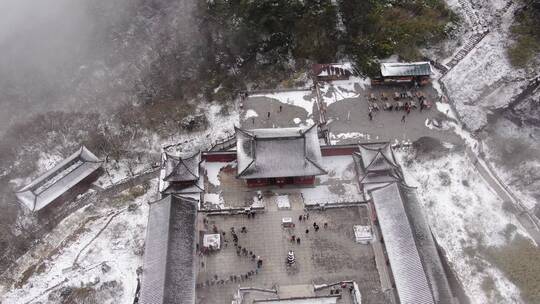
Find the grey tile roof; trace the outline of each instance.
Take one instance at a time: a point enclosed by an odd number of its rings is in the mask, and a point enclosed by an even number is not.
[[[177,196],[169,195],[161,200],[151,203],[150,208],[146,238],[141,289],[139,304],[166,304],[181,303],[186,304],[195,303],[195,281],[196,277],[194,261],[196,242],[196,225],[197,201]]]
[[[414,76],[427,76],[432,74],[431,66],[429,62],[414,62],[404,63],[395,62],[391,63],[381,63],[380,66],[381,75],[384,77]]]
[[[399,185],[402,195],[406,212],[408,216],[415,239],[420,257],[423,263],[425,271],[432,288],[433,293],[436,303],[443,304],[449,304],[453,303],[453,295],[448,281],[446,272],[442,263],[435,241],[425,217],[422,207],[418,199],[415,189],[404,185]]]
[[[173,156],[166,153],[162,153],[161,160],[161,166],[159,178],[158,189],[163,194],[201,193],[204,189],[203,180],[200,175],[201,154],[200,152],[190,157],[183,159],[177,156]]]
[[[236,127],[237,149],[237,175],[242,178],[265,178],[280,177],[309,176],[326,174],[326,171],[321,167],[322,158],[317,131],[316,124],[308,128],[288,128],[243,130]]]
[[[362,166],[365,172],[366,173],[371,172],[391,170],[397,168],[398,166],[393,153],[391,146],[389,142],[383,143],[375,143],[359,144],[359,155],[362,161]]]
[[[386,171],[380,171],[370,172],[365,170],[362,157],[360,153],[354,153],[352,154],[354,162],[358,175],[358,180],[365,190],[366,184],[376,184],[383,183],[398,182],[402,180],[397,167],[391,167],[391,169]]]
[[[28,207],[31,211],[37,211],[45,207],[60,196],[101,167],[102,161],[86,148],[83,145],[81,148],[68,157],[57,164],[52,168],[41,175],[30,183],[19,190],[15,194],[19,201]]]
[[[370,191],[379,221],[395,283],[397,292],[401,304],[430,304],[435,303],[432,292],[418,250],[415,239],[403,202],[398,183],[391,183],[384,186],[374,189]]]
[[[164,161],[163,165],[165,169],[165,177],[162,179],[169,182],[196,181],[199,177],[199,165],[201,161],[201,154],[199,153],[189,157],[183,158],[164,153]]]

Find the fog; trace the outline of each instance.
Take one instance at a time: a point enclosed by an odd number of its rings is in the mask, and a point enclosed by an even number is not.
[[[106,111],[125,102],[133,102],[148,93],[148,87],[155,86],[158,80],[151,80],[157,70],[166,74],[157,76],[174,80],[174,69],[169,62],[164,62],[163,57],[177,49],[185,50],[180,61],[187,61],[195,40],[193,36],[196,31],[193,19],[194,1],[146,0],[0,0],[0,134],[6,131],[9,125],[18,121],[31,119],[32,114],[44,111],[58,110],[69,111]],[[155,94],[160,89],[152,88]]]

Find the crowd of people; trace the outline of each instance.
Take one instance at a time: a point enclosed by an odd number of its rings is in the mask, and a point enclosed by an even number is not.
[[[228,277],[221,278],[216,274],[211,279],[207,279],[203,282],[198,283],[197,286],[201,287],[217,285],[240,282],[247,280],[252,279],[254,275],[258,274],[263,266],[263,259],[252,250],[248,249],[247,247],[240,244],[240,238],[236,231],[235,227],[230,227],[230,240],[228,234],[225,230],[219,229],[217,225],[213,224],[212,227],[212,232],[221,235],[222,239],[223,248],[227,248],[231,238],[237,255],[239,258],[248,258],[254,265],[254,269],[245,273],[228,275]],[[198,244],[197,247],[200,256],[208,255],[213,252],[203,248],[199,248]],[[239,234],[247,234],[248,230],[246,226],[241,226]],[[207,218],[203,218],[203,223],[206,227],[210,226]],[[254,218],[256,214],[252,213],[247,213],[248,218]],[[205,266],[204,261],[201,261],[201,268]]]
[[[388,95],[383,92],[380,95],[380,100],[383,102],[382,109],[386,111],[405,111],[405,114],[402,115],[401,122],[404,123],[407,117],[413,109],[419,109],[421,113],[425,109],[431,108],[432,104],[420,90],[414,94],[409,91],[403,91],[401,92],[395,92],[393,98],[393,103],[390,99]],[[376,113],[381,110],[381,107],[377,104],[378,99],[373,92],[368,96],[369,108],[368,116],[370,121],[375,117]]]

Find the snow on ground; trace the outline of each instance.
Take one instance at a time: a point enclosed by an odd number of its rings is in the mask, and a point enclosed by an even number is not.
[[[170,152],[177,153],[186,152],[193,153],[193,151],[208,149],[215,142],[226,138],[234,134],[234,126],[239,124],[239,114],[237,110],[229,108],[229,114],[221,114],[222,110],[224,106],[217,103],[206,104],[206,103],[199,106],[204,109],[209,125],[205,130],[196,132],[181,133],[171,138],[164,140],[157,138],[152,142],[154,146],[153,151],[157,151],[160,152],[163,146],[172,145],[176,145],[170,148]]]
[[[309,205],[316,204],[322,204],[345,203],[362,201],[363,199],[358,188],[358,184],[355,178],[355,171],[353,158],[351,155],[335,156],[323,157],[323,166],[329,174],[318,176],[316,184],[313,188],[301,188],[300,190],[305,204]]]
[[[214,208],[223,209],[225,209],[225,203],[221,194],[222,193],[204,193],[204,202],[207,204],[213,205]]]
[[[278,209],[290,209],[291,206],[290,205],[289,196],[287,195],[279,195],[277,196],[276,197],[276,201]]]
[[[146,159],[146,161],[136,162],[132,159],[126,158],[128,159],[121,159],[118,161],[110,161],[102,164],[105,171],[96,181],[95,184],[103,188],[109,187],[112,185],[117,184],[125,180],[148,171],[152,169],[152,164],[151,160]]]
[[[436,107],[438,111],[446,115],[446,116],[455,120],[457,120],[457,119],[449,104],[447,103],[439,102],[435,102]]]
[[[308,205],[327,204],[345,203],[358,202],[363,201],[363,198],[359,191],[358,186],[352,183],[348,184],[344,183],[338,189],[334,189],[333,185],[318,185],[312,188],[302,188],[301,193],[304,200],[304,204]]]
[[[294,124],[299,127],[308,127],[313,125],[314,123],[313,119],[309,118],[304,121],[301,120],[303,119],[298,118],[294,118],[293,121]]]
[[[501,107],[510,102],[511,98],[517,94],[526,82],[526,74],[524,70],[516,70],[510,63],[507,57],[507,46],[512,40],[509,31],[516,5],[511,6],[501,17],[500,22],[492,15],[496,9],[500,7],[502,1],[491,2],[483,0],[482,9],[476,11],[480,19],[488,20],[492,23],[490,27],[491,31],[463,60],[446,75],[442,79],[464,122],[472,130],[477,130],[483,127],[487,121],[486,116],[490,109]]]
[[[41,151],[38,160],[36,161],[36,165],[37,167],[39,172],[43,172],[48,170],[52,168],[58,163],[63,160],[62,156],[58,154],[51,154]]]
[[[518,126],[507,120],[499,120],[493,127],[495,130],[493,136],[484,141],[483,150],[488,161],[494,164],[502,164],[492,166],[497,175],[499,176],[524,205],[528,209],[532,211],[537,203],[540,186],[540,146],[538,146],[537,138],[540,133],[540,128],[526,126]]]
[[[282,103],[300,107],[305,109],[308,117],[312,115],[315,103],[315,99],[312,95],[312,91],[306,90],[299,90],[295,91],[284,91],[271,93],[261,94],[254,94],[250,95],[250,98],[257,97],[265,97],[275,99]]]
[[[323,157],[323,166],[329,174],[325,175],[319,176],[320,181],[331,179],[348,180],[353,180],[356,174],[354,166],[354,161],[351,155],[345,155],[341,156],[329,156]]]
[[[26,283],[19,287],[1,286],[0,291],[7,291],[0,299],[5,304],[15,304],[41,301],[45,303],[55,303],[54,297],[48,295],[63,287],[79,288],[84,287],[91,287],[97,290],[109,288],[111,280],[117,283],[117,289],[111,292],[109,297],[103,297],[102,303],[132,303],[137,283],[136,269],[142,265],[142,256],[148,212],[147,202],[154,200],[157,195],[155,181],[151,185],[148,192],[130,202],[139,206],[134,211],[128,211],[125,205],[119,208],[95,208],[91,205],[72,214],[65,219],[26,254],[19,259],[14,273],[19,276],[27,269],[33,265],[38,266]],[[79,252],[77,263],[80,267],[74,267],[74,263]],[[104,271],[103,262],[110,268]]]
[[[248,109],[245,113],[245,119],[254,118],[252,117],[257,117],[259,116],[256,111],[252,109]]]
[[[369,78],[364,78],[352,76],[347,80],[339,80],[333,81],[329,83],[324,83],[320,88],[320,93],[327,107],[336,102],[349,98],[355,98],[360,96],[371,83]]]
[[[215,186],[220,186],[219,174],[222,169],[227,166],[230,165],[230,162],[205,162],[204,169],[205,167],[207,179],[210,183]]]
[[[517,233],[527,236],[525,230],[513,215],[504,211],[503,203],[480,176],[463,152],[441,153],[440,157],[414,157],[401,152],[396,152],[401,164],[407,164],[403,169],[408,184],[417,187],[419,196],[422,203],[430,225],[439,245],[445,250],[448,259],[465,289],[472,303],[493,303],[493,299],[489,299],[482,289],[483,278],[489,277],[493,279],[503,299],[502,303],[521,303],[519,290],[504,276],[502,272],[482,258],[480,250],[481,246],[498,246],[506,244],[509,240],[504,231],[513,224],[517,229]]]
[[[337,144],[341,141],[343,140],[354,139],[361,139],[370,140],[371,137],[370,134],[366,134],[358,132],[348,132],[346,133],[337,133],[339,134],[330,133],[330,137],[331,143],[332,145]]]

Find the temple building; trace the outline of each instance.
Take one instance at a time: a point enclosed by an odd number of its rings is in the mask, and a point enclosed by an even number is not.
[[[54,203],[72,198],[88,189],[88,185],[100,175],[102,162],[90,151],[86,147],[82,147],[28,184],[15,193],[18,200],[32,211],[38,211]]]
[[[359,152],[353,153],[359,180],[360,186],[366,200],[372,201],[388,258],[399,303],[422,303],[426,304],[443,303],[453,303],[453,297],[449,283],[430,229],[425,219],[414,188],[407,186],[389,143],[368,143],[359,145]]]
[[[413,83],[415,82],[421,85],[428,83],[432,72],[431,66],[429,62],[409,62],[405,63],[395,62],[389,63],[380,63],[380,77],[372,79],[372,84],[395,83]]]
[[[301,185],[313,185],[316,175],[327,174],[321,165],[322,157],[316,125],[310,127],[303,128],[259,129],[247,130],[236,128],[237,152],[237,177],[246,180],[248,187],[275,185],[286,185],[290,184]]]
[[[399,167],[392,151],[392,148],[389,142],[380,143],[360,144],[359,147],[359,152],[354,152],[353,157],[358,175],[359,181],[362,191],[368,190],[371,186],[379,183],[400,181],[402,178],[400,174]]]
[[[203,191],[202,179],[200,177],[200,173],[201,153],[199,152],[191,156],[184,158],[166,153],[162,153],[162,165],[160,173],[159,191],[164,195],[171,194],[192,194],[197,195]]]
[[[140,294],[139,303],[143,304],[188,303],[195,304],[195,284],[196,274],[195,265],[197,205],[197,201],[184,197],[169,195],[158,201],[150,203],[144,257],[144,264]]]

